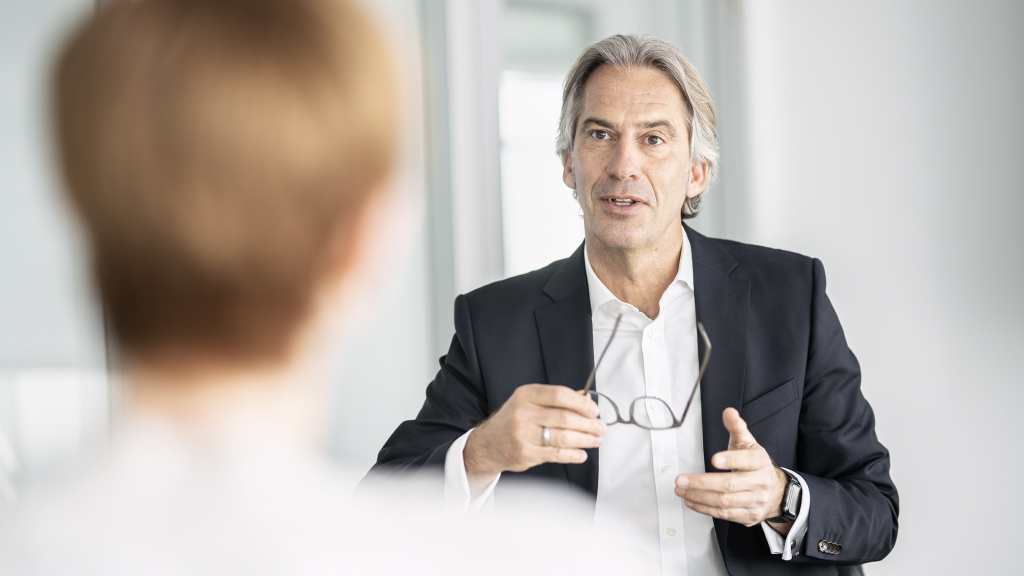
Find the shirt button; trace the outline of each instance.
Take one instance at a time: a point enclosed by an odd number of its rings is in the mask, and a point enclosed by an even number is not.
[[[668,528],[667,527],[666,532],[669,536],[673,536],[676,534],[676,530],[673,528]]]
[[[666,462],[661,468],[661,472],[663,473],[667,473],[669,471],[670,467]]]
[[[652,329],[648,332],[648,335],[649,339],[654,339],[655,337],[655,331],[656,330]]]

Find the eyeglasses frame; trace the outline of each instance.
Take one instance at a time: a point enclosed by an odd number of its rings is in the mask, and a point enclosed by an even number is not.
[[[677,420],[669,405],[660,398],[648,396],[642,396],[633,400],[630,405],[629,421],[623,420],[619,409],[616,403],[606,395],[595,390],[592,392],[607,400],[615,411],[616,415],[616,422],[609,423],[609,425],[618,423],[633,424],[648,430],[667,430],[680,427],[685,419],[708,364],[712,348],[710,340],[702,323],[698,320],[697,325],[698,331],[705,344],[705,352],[700,365],[699,372],[681,417]],[[672,426],[661,428],[651,428],[638,423],[635,419],[633,411],[637,401],[645,399],[657,400],[666,405],[673,420]],[[590,395],[596,376],[596,372],[607,352],[621,322],[623,314],[619,313],[616,319],[611,335],[589,376],[581,393]]]

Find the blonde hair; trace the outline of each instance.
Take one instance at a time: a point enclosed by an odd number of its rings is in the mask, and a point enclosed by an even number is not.
[[[686,200],[683,207],[682,218],[696,217],[704,193],[717,177],[719,153],[716,132],[716,114],[710,93],[696,69],[676,47],[667,42],[645,34],[620,35],[609,37],[588,46],[578,57],[566,77],[563,88],[563,97],[555,152],[561,157],[566,152],[571,153],[582,105],[584,88],[588,79],[597,68],[607,65],[622,69],[651,68],[665,73],[679,87],[685,105],[691,163],[705,163],[708,168],[708,182],[701,194]]]
[[[384,41],[368,16],[354,6],[337,0],[148,0],[108,4],[69,39],[57,61],[53,91],[59,152],[70,198],[84,221],[102,301],[119,345],[131,353],[143,354],[180,349],[241,361],[280,359],[290,350],[295,331],[309,314],[314,292],[326,271],[330,238],[349,235],[356,215],[392,166],[396,125],[394,77]]]

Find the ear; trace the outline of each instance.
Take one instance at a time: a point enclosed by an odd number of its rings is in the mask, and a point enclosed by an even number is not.
[[[401,210],[395,199],[394,182],[388,176],[367,190],[366,198],[358,207],[356,212],[338,224],[332,232],[326,252],[325,275],[326,284],[335,286],[355,277],[366,275],[378,258],[387,253],[388,244],[392,243],[396,237],[402,237],[401,229],[393,222],[396,212]]]
[[[576,186],[572,163],[572,155],[569,150],[564,151],[562,156],[563,170],[563,182],[571,189],[575,190]]]
[[[687,190],[687,198],[693,198],[701,194],[706,187],[708,180],[708,166],[706,162],[696,162],[692,164],[689,173],[689,182]]]

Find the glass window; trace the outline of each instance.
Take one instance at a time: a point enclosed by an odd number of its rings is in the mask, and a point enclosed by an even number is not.
[[[555,260],[568,257],[583,240],[583,223],[579,205],[562,181],[562,165],[555,153],[555,140],[561,103],[562,82],[576,56],[590,40],[590,15],[585,11],[566,7],[507,2],[503,16],[504,67],[500,81],[499,105],[501,152],[501,176],[505,269],[506,277],[542,267]]]

